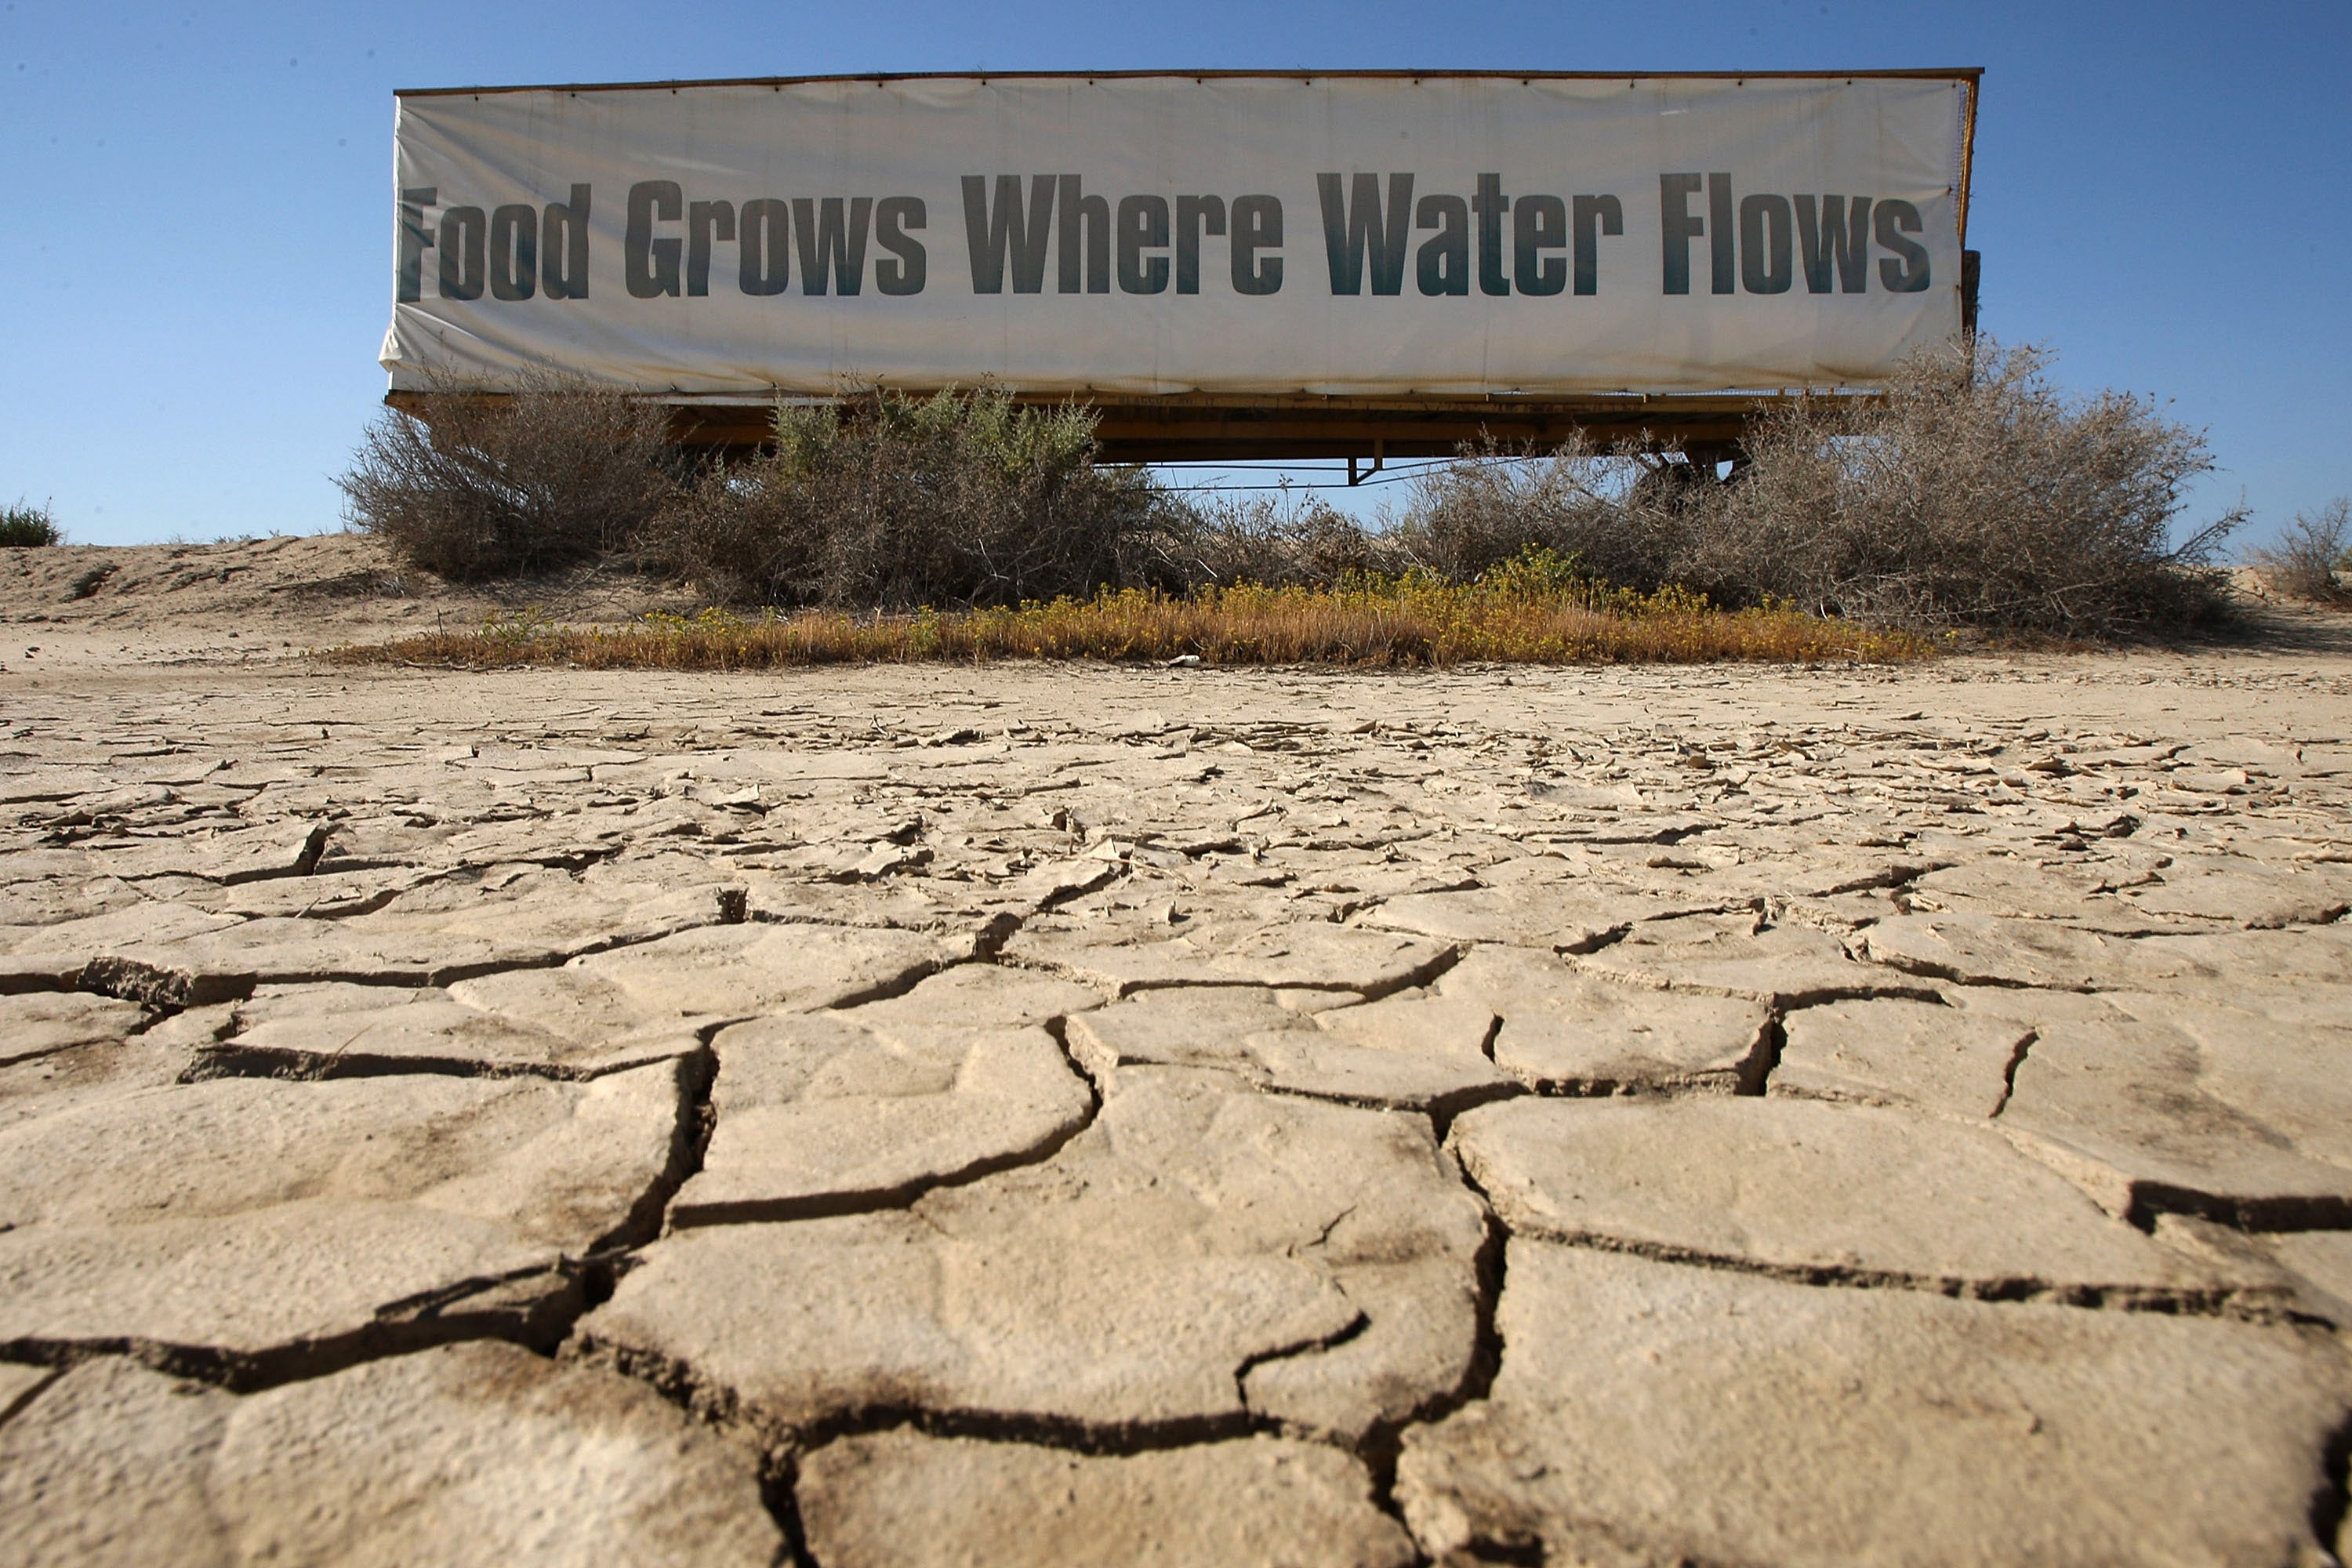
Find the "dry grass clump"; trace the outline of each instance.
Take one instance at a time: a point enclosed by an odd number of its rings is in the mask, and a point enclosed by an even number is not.
[[[646,550],[723,605],[841,606],[992,605],[1138,583],[1150,533],[1165,500],[1144,470],[1095,465],[1095,415],[1084,406],[1024,407],[1000,388],[916,398],[884,389],[838,410],[826,405],[779,406],[773,448],[740,463],[713,465],[646,535]]]
[[[384,540],[414,565],[454,580],[473,580],[534,572],[625,548],[676,496],[679,472],[666,408],[597,387],[541,375],[508,395],[490,395],[457,384],[441,387],[433,423],[387,408],[366,431],[351,469],[339,479],[351,524]]]
[[[715,608],[695,617],[652,616],[622,630],[564,627],[529,618],[492,623],[477,632],[425,634],[384,646],[335,649],[329,657],[346,662],[401,661],[436,665],[735,669],[840,663],[1072,658],[1162,662],[1190,657],[1208,665],[1320,664],[1357,667],[1447,666],[1467,661],[1528,663],[1902,661],[1931,653],[1924,638],[1817,617],[1779,605],[1727,613],[1678,590],[1642,595],[1581,579],[1559,558],[1535,552],[1471,584],[1448,584],[1426,573],[1353,576],[1335,586],[1242,584],[1174,595],[1150,589],[1102,590],[1091,596],[942,613],[863,616],[825,609],[746,618]]]
[[[2337,579],[2342,572],[2352,571],[2352,499],[2337,497],[2315,514],[2300,512],[2274,543],[2248,550],[2247,560],[2273,592],[2293,598],[2336,605],[2352,603],[2352,590]]]
[[[21,500],[16,504],[0,509],[0,547],[14,548],[45,547],[61,543],[64,536],[47,503],[37,508]]]

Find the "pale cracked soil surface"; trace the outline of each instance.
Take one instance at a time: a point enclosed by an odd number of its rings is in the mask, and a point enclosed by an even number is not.
[[[157,660],[126,621],[68,662],[0,676],[0,1561],[14,1564],[1279,1564],[2323,1563],[2343,1550],[2352,1370],[2352,658],[2328,647],[1955,660],[1904,670],[1583,669],[1401,675],[1052,668],[850,669],[753,676],[340,670],[287,657]]]

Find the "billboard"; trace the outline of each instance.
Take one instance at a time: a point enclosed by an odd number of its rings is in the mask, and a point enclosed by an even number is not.
[[[1973,71],[1836,75],[1171,74],[876,78],[407,92],[397,98],[392,322],[381,354],[396,393],[553,368],[629,390],[686,398],[995,383],[1026,394],[1435,396],[1680,394],[1873,384],[1908,350],[1958,331]]]

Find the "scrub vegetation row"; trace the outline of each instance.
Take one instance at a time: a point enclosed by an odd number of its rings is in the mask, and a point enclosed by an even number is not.
[[[2203,437],[2131,394],[2068,397],[2049,378],[2047,354],[1976,339],[1915,355],[1883,397],[1791,399],[1760,413],[1736,463],[1705,467],[1644,443],[1524,452],[1486,446],[1418,469],[1375,519],[1361,522],[1309,496],[1202,499],[1097,458],[1092,409],[1029,405],[991,387],[915,397],[885,389],[828,405],[780,405],[771,442],[751,456],[698,461],[673,442],[668,409],[605,391],[546,380],[508,396],[443,396],[432,423],[388,409],[370,429],[342,484],[352,524],[385,540],[415,565],[458,581],[520,576],[612,558],[688,583],[714,614],[596,634],[522,621],[404,646],[406,657],[710,666],[897,658],[1073,657],[1394,664],[1508,659],[1903,658],[1963,628],[2077,639],[2171,633],[2217,619],[2225,605],[2216,556],[2243,511],[2183,528],[2184,489],[2214,465]]]

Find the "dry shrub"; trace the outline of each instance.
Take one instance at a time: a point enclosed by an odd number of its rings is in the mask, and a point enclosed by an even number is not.
[[[1180,592],[1202,586],[1332,584],[1351,574],[1398,573],[1415,563],[1391,537],[1367,530],[1318,497],[1293,497],[1286,489],[1278,494],[1235,499],[1221,496],[1182,506],[1168,505],[1153,539],[1148,575],[1153,585]]]
[[[1421,474],[1394,538],[1415,560],[1450,577],[1468,578],[1532,545],[1559,552],[1591,574],[1645,593],[1675,584],[1731,606],[1785,602],[1816,613],[1919,628],[1963,625],[2071,635],[2112,635],[2192,623],[2219,611],[2220,588],[2204,568],[2245,513],[2233,511],[2172,543],[2184,485],[2214,467],[2204,439],[2136,396],[2111,392],[2070,401],[2046,380],[2047,353],[1979,340],[1927,350],[1903,364],[1884,399],[1801,399],[1767,410],[1750,429],[1744,461],[1727,482],[1674,456],[1571,444],[1534,461],[1486,447]]]
[[[1579,438],[1545,454],[1507,451],[1490,442],[1465,451],[1456,461],[1420,470],[1411,483],[1410,500],[1391,537],[1413,563],[1453,580],[1468,581],[1532,550],[1550,552],[1610,583],[1650,593],[1672,581],[1678,511],[1667,502],[1679,489],[1672,476],[1688,466],[1627,451],[1603,451]]]
[[[1911,626],[1969,625],[2067,635],[2107,636],[2191,625],[2219,613],[2221,587],[2205,567],[2246,513],[2236,510],[2172,542],[2185,485],[2215,466],[2202,435],[2165,418],[2150,401],[2112,391],[2069,400],[2046,379],[2047,352],[1979,340],[1925,350],[1905,363],[1883,401],[1801,399],[1769,411],[1751,430],[1746,470],[1682,514],[1689,521],[1671,568],[1676,580],[1730,604],[1780,599],[1814,611]]]
[[[1095,467],[1095,413],[1082,406],[1025,407],[1000,389],[916,398],[885,389],[845,405],[780,405],[774,450],[709,471],[648,536],[653,551],[720,603],[785,605],[896,606],[1004,604],[1137,581],[1163,497],[1144,470]]]
[[[339,479],[352,524],[385,540],[411,563],[450,579],[471,580],[546,569],[625,548],[675,495],[679,480],[667,409],[610,390],[539,375],[503,395],[456,384],[438,386],[433,423],[389,408],[368,428],[350,470]]]
[[[2337,573],[2352,568],[2352,499],[2337,497],[2315,514],[2300,512],[2274,543],[2248,550],[2247,559],[2272,590],[2283,595],[2324,604],[2352,604],[2352,592],[2337,580]]]
[[[36,507],[21,500],[16,504],[0,509],[0,547],[19,548],[52,546],[62,542],[64,536],[47,504]]]

